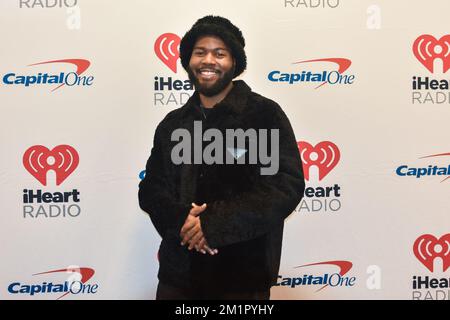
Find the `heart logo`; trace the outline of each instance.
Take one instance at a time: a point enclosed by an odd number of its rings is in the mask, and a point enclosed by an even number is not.
[[[423,235],[416,239],[413,246],[413,251],[417,259],[429,270],[433,272],[434,259],[438,257],[442,258],[443,264],[443,272],[446,272],[450,265],[450,233],[446,234],[439,239],[432,235],[428,234]]]
[[[298,142],[298,146],[303,165],[305,179],[309,181],[309,170],[312,165],[317,166],[319,171],[319,181],[320,181],[331,172],[338,163],[340,159],[340,152],[337,146],[333,143],[329,141],[323,141],[319,143],[314,147],[307,142],[301,141]]]
[[[50,150],[44,146],[40,145],[35,145],[26,150],[23,156],[23,164],[27,171],[36,178],[39,182],[45,186],[47,185],[47,180],[46,175],[49,170],[53,170],[56,174],[56,185],[60,185],[77,167],[79,163],[79,156],[76,150],[72,147],[68,145],[60,145]]]
[[[446,73],[450,67],[450,35],[446,35],[442,37],[438,40],[431,35],[420,35],[414,42],[413,47],[413,52],[416,58],[432,73],[434,73],[434,60],[438,58],[442,59],[443,63],[443,72]]]
[[[171,33],[165,33],[158,37],[154,44],[154,50],[158,58],[168,67],[175,73],[177,72],[177,61],[179,57],[179,45],[181,40],[179,36],[175,34]]]

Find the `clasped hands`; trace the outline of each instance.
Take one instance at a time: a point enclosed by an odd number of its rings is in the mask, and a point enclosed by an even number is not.
[[[192,207],[190,211],[180,232],[181,244],[183,246],[189,244],[188,249],[191,250],[194,248],[199,252],[206,254],[207,252],[211,255],[214,255],[218,253],[218,249],[211,249],[208,244],[204,236],[201,226],[199,214],[206,209],[207,205],[205,204],[199,206],[192,202]]]

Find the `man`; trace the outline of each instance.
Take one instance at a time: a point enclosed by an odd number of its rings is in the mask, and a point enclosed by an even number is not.
[[[246,69],[245,41],[240,30],[227,19],[216,16],[207,16],[198,20],[183,37],[180,44],[180,59],[195,87],[195,92],[184,106],[169,113],[156,129],[153,148],[146,167],[146,175],[139,186],[139,201],[141,208],[147,212],[162,239],[160,247],[157,299],[269,299],[271,286],[276,282],[280,263],[284,219],[294,210],[301,199],[304,191],[303,171],[294,134],[288,119],[280,107],[274,102],[254,92],[242,81],[231,81]],[[216,144],[223,140],[219,134],[227,135],[232,128],[239,134],[245,133],[245,148],[235,148],[227,142],[219,149]],[[267,170],[267,157],[261,157],[255,162],[250,159],[256,145],[259,153],[269,150],[272,157],[277,156],[275,170]],[[180,141],[183,135],[195,136],[200,127],[206,130],[199,144],[195,141]],[[210,154],[216,161],[205,160],[213,140],[216,147]],[[230,159],[230,153],[236,162],[222,161],[220,157]],[[271,139],[264,139],[270,130]]]

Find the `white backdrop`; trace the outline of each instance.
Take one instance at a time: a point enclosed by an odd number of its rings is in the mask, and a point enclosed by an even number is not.
[[[448,83],[450,72],[445,72],[450,48],[448,18],[449,2],[445,0],[420,1],[346,0],[155,1],[57,0],[39,1],[1,0],[0,5],[0,81],[1,134],[0,191],[0,238],[1,248],[0,299],[154,299],[157,282],[159,237],[146,214],[140,210],[137,199],[138,183],[151,149],[154,129],[168,112],[182,105],[193,91],[155,88],[155,81],[186,81],[187,76],[177,58],[176,43],[197,19],[207,14],[217,14],[228,18],[243,31],[248,59],[248,70],[241,76],[255,91],[278,102],[289,117],[297,139],[312,153],[311,158],[303,158],[305,169],[309,168],[308,195],[286,222],[279,285],[272,289],[272,299],[450,299],[449,279],[450,251],[449,183],[450,159],[449,132],[450,100]],[[273,71],[291,74],[305,72],[335,74],[344,61],[351,63],[340,75],[353,78],[351,84],[326,84],[317,88],[322,82],[272,82],[268,76]],[[437,89],[413,90],[413,77],[445,82]],[[42,203],[25,203],[24,190],[44,194]],[[441,284],[432,288],[414,288],[414,279],[425,279]],[[412,169],[430,167],[436,174],[417,177]],[[161,46],[155,46],[156,39],[167,33],[172,33]],[[319,188],[334,187],[328,197],[321,196]],[[58,88],[59,78],[66,76],[69,83]],[[331,285],[324,288],[320,283],[324,279],[331,279]],[[87,85],[70,85],[78,78]],[[59,196],[67,192],[67,202]],[[414,42],[425,34],[420,44]]]

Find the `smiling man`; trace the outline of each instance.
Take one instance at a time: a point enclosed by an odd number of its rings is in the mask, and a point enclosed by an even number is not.
[[[222,100],[226,96],[233,86],[232,80],[234,77],[235,67],[235,63],[232,57],[232,54],[226,44],[218,36],[202,36],[197,41],[193,49],[188,69],[189,79],[193,82],[196,89],[204,99],[204,106],[210,108],[215,104],[214,102]]]
[[[195,93],[184,106],[169,113],[156,129],[152,151],[146,167],[146,175],[139,186],[139,201],[141,208],[147,212],[162,239],[160,247],[157,299],[270,299],[270,287],[276,283],[280,262],[284,220],[295,208],[302,198],[305,186],[300,158],[295,137],[288,119],[278,104],[256,93],[242,80],[232,81],[246,69],[245,40],[240,30],[227,19],[216,16],[207,16],[198,20],[184,36],[180,44],[180,59],[195,87]],[[270,159],[269,154],[277,159],[276,170],[263,171]],[[209,129],[200,137],[195,133],[199,125]],[[220,161],[221,157],[231,157],[234,161]],[[211,159],[204,160],[202,154],[211,154]],[[184,141],[184,136],[195,136],[192,140]],[[276,132],[267,140],[267,131]],[[254,154],[264,155],[256,160]]]

